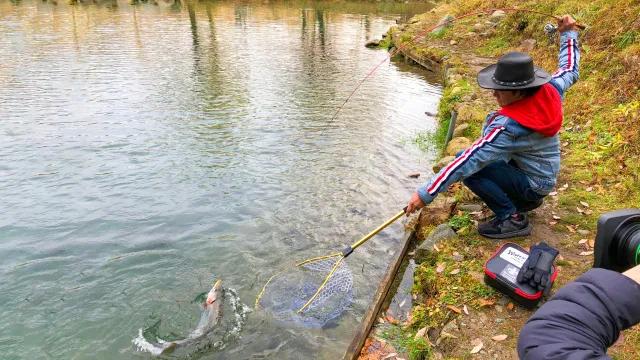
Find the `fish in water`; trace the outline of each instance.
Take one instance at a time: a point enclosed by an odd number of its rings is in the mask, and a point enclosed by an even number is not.
[[[222,280],[217,280],[209,292],[203,304],[203,311],[198,324],[194,330],[184,339],[167,342],[156,343],[152,344],[145,341],[135,341],[141,349],[147,350],[154,355],[161,355],[172,351],[179,347],[183,347],[196,342],[209,333],[218,323],[221,317],[223,295]]]

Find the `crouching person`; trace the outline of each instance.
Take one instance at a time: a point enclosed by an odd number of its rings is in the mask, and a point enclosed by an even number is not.
[[[428,204],[441,192],[445,191],[450,184],[460,180],[473,192],[482,199],[495,215],[490,221],[479,224],[478,232],[487,238],[501,239],[528,235],[532,232],[526,213],[542,205],[544,197],[550,193],[555,185],[560,166],[560,147],[558,133],[562,124],[562,98],[567,89],[578,79],[578,66],[580,57],[575,20],[567,15],[558,20],[561,41],[558,70],[552,75],[534,66],[532,58],[525,53],[513,52],[504,55],[494,64],[480,71],[476,79],[480,87],[492,90],[500,109],[488,115],[480,138],[413,194],[407,205],[407,212],[410,213]]]

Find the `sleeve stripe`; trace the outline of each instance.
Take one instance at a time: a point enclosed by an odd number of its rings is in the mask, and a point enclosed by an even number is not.
[[[447,180],[453,172],[461,166],[478,150],[488,143],[490,143],[506,128],[502,126],[494,129],[485,136],[476,141],[457,158],[444,168],[439,177],[428,187],[427,192],[433,196],[438,193],[440,188]]]
[[[572,37],[567,40],[567,53],[568,61],[566,65],[562,69],[558,69],[551,77],[558,77],[563,75],[568,72],[575,71],[575,65],[576,61],[575,41]]]

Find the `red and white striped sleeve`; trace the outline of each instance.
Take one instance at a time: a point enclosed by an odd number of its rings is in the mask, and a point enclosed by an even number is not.
[[[560,43],[560,48],[558,60],[558,68],[552,76],[552,84],[557,88],[561,95],[572,85],[578,80],[579,74],[580,52],[578,44],[578,33],[575,31],[567,31],[561,34]]]
[[[478,138],[472,145],[461,153],[450,163],[442,169],[430,180],[417,190],[418,194],[423,202],[426,204],[430,203],[439,193],[445,191],[450,184],[465,178],[475,173],[484,167],[493,162],[507,159],[512,151],[510,137],[502,135],[507,131],[504,122],[509,118],[502,116],[498,116],[486,129],[482,137]]]

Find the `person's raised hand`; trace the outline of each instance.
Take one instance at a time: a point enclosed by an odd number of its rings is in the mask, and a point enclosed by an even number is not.
[[[405,212],[408,215],[412,213],[417,210],[418,210],[425,206],[424,202],[421,200],[417,192],[415,192],[411,197],[407,205]]]
[[[570,15],[565,15],[559,18],[558,19],[558,31],[561,33],[567,31],[573,30],[577,31],[578,29],[576,20]]]

